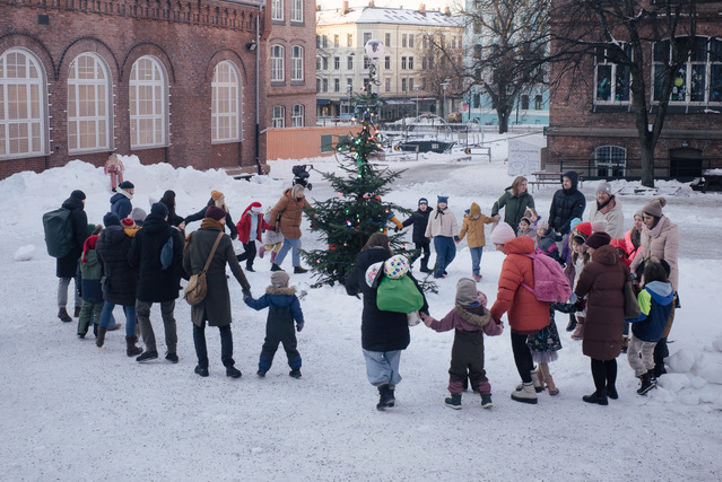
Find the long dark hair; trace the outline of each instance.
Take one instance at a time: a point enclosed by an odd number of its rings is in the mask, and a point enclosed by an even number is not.
[[[390,253],[389,243],[390,241],[388,236],[380,232],[376,232],[371,235],[362,249],[362,251],[377,247],[381,247],[385,249]]]
[[[175,214],[175,199],[176,193],[172,190],[167,190],[164,194],[160,201],[162,203],[166,206],[169,212]]]

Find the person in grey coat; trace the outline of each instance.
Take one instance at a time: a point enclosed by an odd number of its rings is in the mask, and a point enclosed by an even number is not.
[[[208,358],[205,334],[205,323],[219,328],[221,340],[221,357],[226,370],[226,375],[233,378],[241,378],[241,372],[234,367],[232,334],[231,329],[231,312],[230,297],[225,269],[226,263],[230,266],[232,273],[241,286],[244,296],[250,296],[250,286],[236,258],[231,239],[228,235],[223,234],[206,274],[207,294],[202,302],[191,307],[191,317],[193,324],[193,337],[198,363],[194,372],[202,377],[208,377]],[[190,275],[201,273],[219,233],[223,233],[226,217],[226,210],[213,205],[208,207],[200,228],[189,236],[183,257],[183,269]]]

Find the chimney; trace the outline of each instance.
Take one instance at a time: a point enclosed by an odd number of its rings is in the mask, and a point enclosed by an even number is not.
[[[426,7],[423,3],[419,5],[419,10],[418,10],[420,14],[425,16],[426,14]]]
[[[371,8],[375,8],[375,1],[373,0],[369,0],[368,6]]]
[[[445,16],[449,16],[451,15],[450,10],[450,9],[447,5],[444,9],[444,14]]]
[[[342,6],[342,15],[346,15],[349,11],[349,4],[348,0],[344,0]]]

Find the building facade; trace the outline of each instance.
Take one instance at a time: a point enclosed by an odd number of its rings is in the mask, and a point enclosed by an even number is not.
[[[316,62],[317,115],[319,119],[347,119],[352,117],[353,97],[360,92],[368,75],[369,62],[364,53],[364,46],[369,39],[376,39],[384,44],[384,54],[377,62],[377,83],[374,87],[386,104],[379,111],[380,120],[392,120],[404,116],[413,116],[417,112],[449,112],[455,109],[451,106],[441,110],[442,97],[434,94],[435,90],[424,73],[428,70],[426,50],[431,35],[462,50],[463,27],[459,18],[451,16],[448,9],[444,12],[426,10],[423,4],[417,10],[398,8],[376,8],[371,0],[369,6],[349,8],[345,0],[339,8],[317,11],[316,42],[317,51]],[[451,104],[450,95],[446,102]]]

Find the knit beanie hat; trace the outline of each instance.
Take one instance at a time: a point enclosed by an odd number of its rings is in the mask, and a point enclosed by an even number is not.
[[[225,210],[214,205],[210,205],[205,212],[205,217],[213,219],[219,221],[227,216]]]
[[[448,196],[437,196],[437,204],[440,203],[447,203],[448,205]]]
[[[136,223],[135,222],[132,218],[128,217],[121,220],[121,226],[125,228],[132,228],[136,227]]]
[[[602,181],[598,186],[596,192],[598,193],[603,192],[611,196],[612,195],[611,186],[610,184],[605,181]]]
[[[291,193],[294,198],[300,197],[304,195],[305,189],[301,184],[296,184],[291,188]]]
[[[586,245],[592,248],[597,249],[605,245],[609,244],[611,240],[611,236],[605,232],[596,232],[587,238]]]
[[[142,224],[145,219],[147,215],[145,211],[138,207],[134,207],[130,214],[130,217],[135,221],[136,225],[142,225]]]
[[[289,275],[284,271],[277,271],[272,273],[271,278],[271,285],[276,288],[283,288],[288,287],[289,279]]]
[[[120,221],[117,215],[113,213],[109,212],[104,215],[103,219],[103,223],[105,227],[114,226],[118,226],[120,225]]]
[[[570,231],[574,229],[579,225],[582,224],[582,220],[579,218],[573,218],[570,222]]]
[[[491,240],[493,244],[497,244],[502,245],[516,237],[514,230],[507,222],[503,222],[498,224],[496,228],[492,231],[491,236]]]
[[[662,213],[662,209],[666,204],[666,198],[660,197],[653,200],[646,204],[642,210],[643,212],[656,218],[661,218],[663,214]]]
[[[164,218],[169,215],[168,214],[168,210],[165,204],[159,202],[152,204],[150,214],[159,216],[160,218]]]
[[[423,197],[419,199],[418,204],[419,205],[424,204],[428,205],[428,200],[425,198]]]
[[[456,296],[455,300],[456,304],[463,306],[470,306],[479,302],[476,284],[473,279],[466,278],[462,278],[457,282],[456,289]]]
[[[474,202],[473,201],[470,207],[469,214],[472,216],[477,215],[481,215],[481,210],[478,204]]]
[[[577,231],[581,233],[587,238],[592,235],[592,227],[591,223],[587,222],[583,222],[585,223],[581,223],[576,226]]]
[[[636,217],[638,217],[643,218],[643,214],[641,210],[634,212],[633,218]]]
[[[126,180],[119,184],[118,187],[124,190],[129,189],[134,189],[134,184],[131,182]]]
[[[86,196],[84,192],[80,190],[75,190],[71,193],[70,197],[75,198],[81,201],[86,199]]]
[[[214,202],[219,200],[220,198],[224,197],[224,194],[221,192],[216,190],[212,190],[211,193],[211,198]]]

